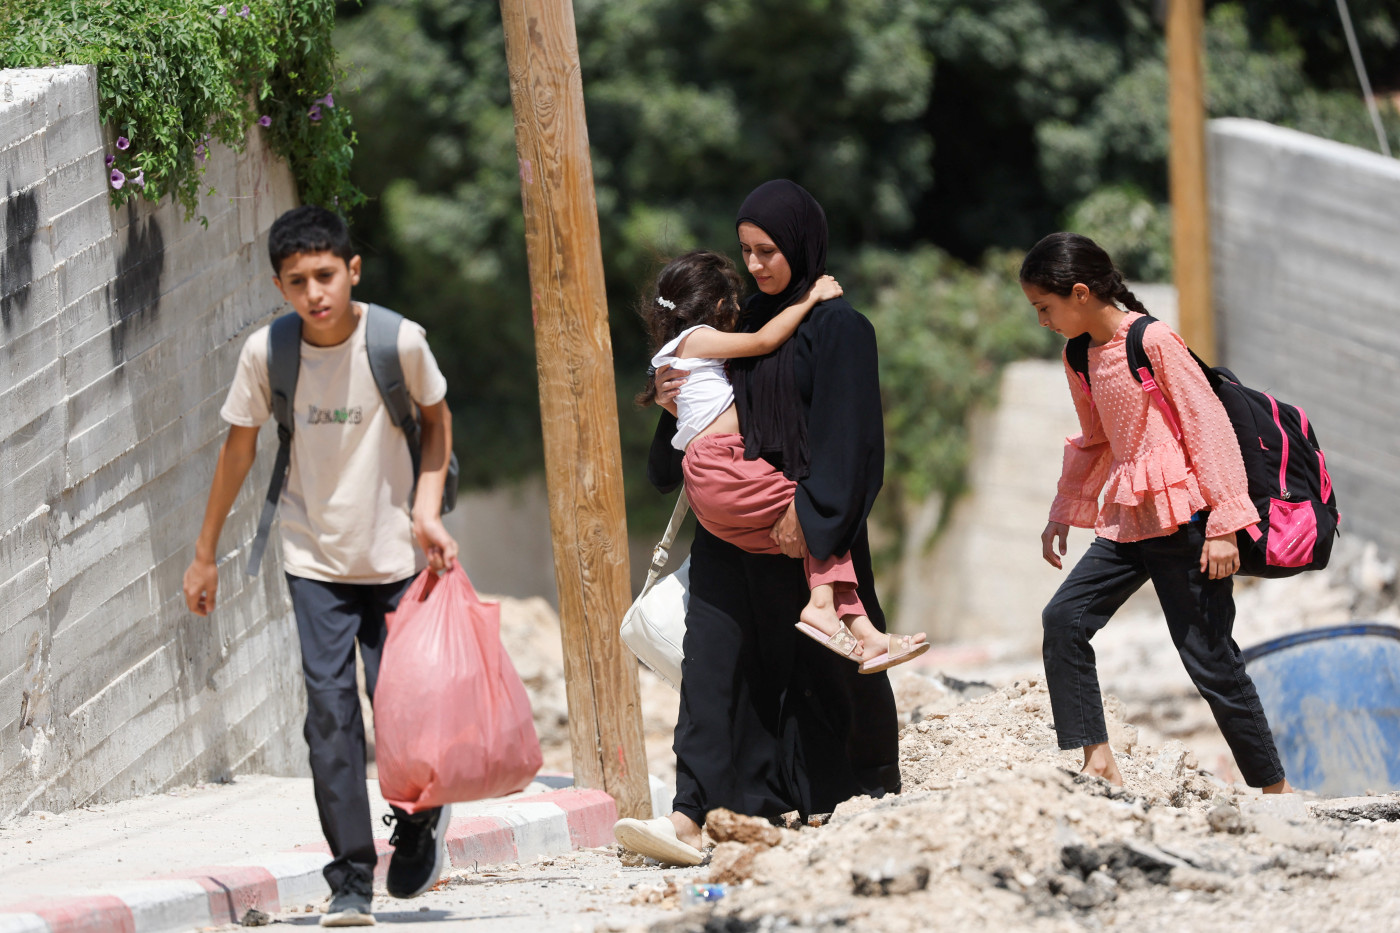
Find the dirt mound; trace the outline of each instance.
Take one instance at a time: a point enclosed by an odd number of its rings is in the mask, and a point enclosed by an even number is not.
[[[501,639],[529,694],[544,758],[544,771],[573,771],[570,746],[567,700],[559,616],[544,598],[484,597],[501,602]],[[639,665],[643,725],[650,773],[668,783],[674,783],[674,758],[670,749],[679,703],[678,694],[649,671]]]
[[[1266,797],[1229,785],[1198,769],[1193,755],[1178,741],[1154,749],[1142,745],[1114,699],[1104,704],[1126,787],[1078,776],[1079,752],[1062,752],[1056,747],[1045,686],[1024,680],[904,726],[900,744],[905,793],[881,800],[858,798],[841,805],[825,827],[782,831],[780,843],[726,852],[720,871],[733,886],[713,917],[692,912],[652,927],[658,931],[995,929],[1066,931],[1130,924],[1139,929],[1247,930],[1373,928],[1377,917],[1400,917],[1400,827],[1396,797],[1316,803],[1305,796]]]

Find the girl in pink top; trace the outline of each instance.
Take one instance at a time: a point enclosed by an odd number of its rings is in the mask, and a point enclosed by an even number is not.
[[[1059,747],[1084,749],[1084,771],[1121,785],[1122,779],[1108,744],[1091,638],[1135,591],[1151,579],[1160,600],[1173,641],[1197,689],[1207,701],[1247,783],[1268,792],[1291,792],[1255,688],[1231,634],[1234,618],[1231,577],[1240,565],[1235,532],[1258,522],[1235,433],[1223,407],[1180,338],[1160,321],[1147,327],[1142,340],[1157,382],[1180,424],[1180,441],[1127,365],[1126,336],[1132,321],[1146,313],[1105,252],[1090,239],[1076,234],[1055,233],[1036,244],[1023,260],[1020,282],[1042,325],[1069,339],[1089,334],[1087,381],[1064,362],[1082,433],[1066,441],[1062,474],[1042,540],[1044,560],[1061,569],[1069,526],[1093,528],[1098,536],[1043,611],[1044,659]]]

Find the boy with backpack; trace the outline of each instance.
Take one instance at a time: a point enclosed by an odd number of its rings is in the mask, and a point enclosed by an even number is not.
[[[385,309],[350,299],[362,269],[343,220],[329,210],[307,205],[284,213],[269,230],[269,252],[277,288],[295,311],[252,333],[245,344],[221,415],[231,428],[219,454],[202,528],[182,585],[189,610],[204,617],[215,608],[218,579],[216,557],[219,532],[255,458],[258,430],[271,414],[278,419],[280,449],[247,573],[256,576],[274,510],[280,499],[283,563],[300,639],[308,708],[305,729],[319,818],[334,859],[323,870],[333,895],[321,926],[372,925],[372,886],[376,857],[366,782],[366,754],[355,667],[355,641],[359,641],[368,692],[372,699],[386,632],[385,619],[424,564],[443,571],[456,558],[457,546],[440,521],[445,492],[455,494],[450,413],[445,402],[446,384],[420,327]],[[394,807],[395,833],[386,888],[395,897],[414,897],[433,885],[441,871],[449,807],[411,815]]]

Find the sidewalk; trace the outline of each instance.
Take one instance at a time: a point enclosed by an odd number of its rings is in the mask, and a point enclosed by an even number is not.
[[[54,814],[36,813],[0,825],[0,933],[172,933],[237,921],[253,906],[268,914],[296,906],[319,905],[329,893],[320,871],[330,857],[319,828],[310,779],[248,775],[225,785],[203,785],[148,797]],[[447,839],[451,868],[520,861],[613,843],[611,828],[617,817],[614,800],[602,791],[573,789],[570,775],[543,774],[522,793],[505,798],[455,805]],[[389,828],[375,823],[381,856],[377,876],[381,880],[387,868]],[[389,812],[374,781],[368,782],[373,815]]]

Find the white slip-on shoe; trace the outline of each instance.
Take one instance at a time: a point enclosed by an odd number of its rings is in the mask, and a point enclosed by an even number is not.
[[[679,840],[674,826],[666,816],[649,820],[627,819],[619,820],[614,827],[614,837],[624,848],[666,864],[685,866],[697,866],[704,860],[703,854],[695,848]]]

